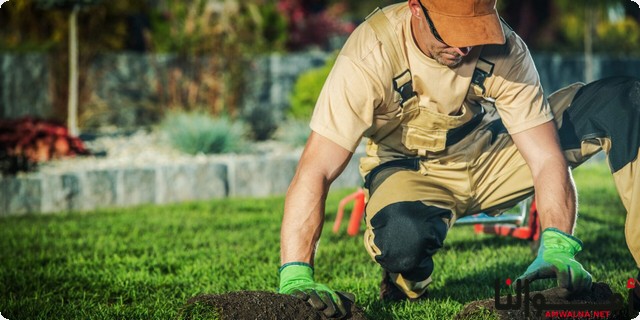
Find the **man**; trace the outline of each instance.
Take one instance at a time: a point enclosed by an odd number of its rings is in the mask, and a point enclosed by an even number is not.
[[[591,276],[574,257],[582,248],[582,241],[572,236],[576,215],[576,194],[568,163],[575,167],[603,148],[607,153],[622,200],[628,212],[626,232],[627,242],[636,261],[640,267],[640,230],[631,226],[640,224],[640,177],[637,156],[640,145],[640,81],[630,78],[610,78],[587,85],[575,84],[555,93],[546,99],[528,49],[521,39],[500,20],[495,9],[495,0],[411,0],[376,11],[353,32],[341,52],[317,102],[310,126],[312,131],[287,194],[281,234],[280,292],[297,295],[328,316],[344,315],[344,296],[313,280],[314,253],[323,225],[325,200],[330,184],[343,170],[363,136],[368,138],[366,156],[359,161],[367,193],[365,245],[371,256],[385,270],[380,294],[383,300],[416,299],[424,296],[434,268],[432,257],[442,246],[448,230],[458,218],[480,212],[501,212],[535,192],[543,232],[538,256],[520,278],[531,280],[557,276],[559,286],[575,291],[591,289]]]

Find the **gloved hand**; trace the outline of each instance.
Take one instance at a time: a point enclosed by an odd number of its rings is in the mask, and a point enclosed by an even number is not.
[[[309,264],[298,262],[284,264],[279,270],[280,276],[280,282],[279,293],[290,294],[309,303],[315,309],[323,312],[327,317],[340,318],[347,315],[348,311],[345,306],[345,302],[353,303],[356,299],[352,294],[333,291],[328,286],[315,282],[313,278],[314,270]]]
[[[537,257],[530,265],[525,272],[518,279],[522,281],[526,280],[533,281],[538,279],[553,278],[557,278],[558,286],[565,288],[573,292],[587,290],[591,289],[592,281],[592,277],[574,257],[582,248],[582,242],[578,239],[555,228],[546,228],[541,235],[540,245]]]

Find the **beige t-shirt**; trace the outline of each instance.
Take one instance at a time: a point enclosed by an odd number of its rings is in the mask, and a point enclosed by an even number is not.
[[[410,25],[411,14],[407,3],[399,3],[383,9],[400,43],[412,74],[414,92],[418,94],[420,106],[436,112],[452,115],[459,113],[463,103],[469,103],[469,90],[473,67],[469,68],[470,64],[474,65],[481,50],[482,58],[494,64],[493,74],[484,81],[483,103],[489,102],[494,105],[507,129],[512,134],[531,128],[551,120],[553,116],[543,93],[538,74],[526,45],[514,32],[506,32],[507,45],[487,45],[483,47],[475,47],[459,66],[452,68],[442,65],[423,54],[414,42]],[[370,137],[387,122],[398,113],[399,104],[394,101],[393,79],[398,70],[393,70],[382,44],[368,23],[362,23],[352,34],[341,51],[325,83],[315,107],[310,126],[312,130],[350,151],[354,151],[363,136]]]

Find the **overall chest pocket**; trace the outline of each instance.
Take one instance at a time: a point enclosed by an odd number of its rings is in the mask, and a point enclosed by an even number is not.
[[[425,156],[427,152],[433,153],[443,151],[447,145],[447,133],[452,129],[460,127],[472,118],[472,112],[469,111],[466,106],[462,106],[460,115],[452,116],[432,111],[425,107],[419,106],[417,102],[405,110],[404,117],[402,124],[402,142],[405,147],[421,156]]]

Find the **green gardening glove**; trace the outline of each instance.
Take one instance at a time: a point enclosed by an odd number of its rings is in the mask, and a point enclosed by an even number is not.
[[[533,281],[538,279],[553,278],[557,278],[558,286],[565,288],[573,292],[587,290],[591,289],[592,281],[592,277],[574,257],[582,248],[582,242],[578,239],[555,228],[546,228],[541,235],[540,245],[537,257],[526,270],[518,279],[523,281],[526,280]]]
[[[340,318],[348,314],[348,312],[344,302],[354,303],[355,298],[352,294],[333,291],[327,285],[316,283],[313,278],[314,269],[308,264],[300,262],[286,263],[279,269],[280,277],[280,282],[279,293],[286,294],[290,294],[309,303],[315,309],[321,311],[328,317],[333,318]]]

